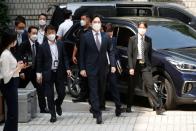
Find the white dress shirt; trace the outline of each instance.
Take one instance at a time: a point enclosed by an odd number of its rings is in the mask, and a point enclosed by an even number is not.
[[[63,37],[72,26],[73,25],[73,21],[70,19],[65,20],[63,23],[60,24],[60,25],[57,32],[57,36],[62,37]]]
[[[49,44],[52,57],[52,65],[51,69],[54,70],[58,68],[54,66],[54,61],[57,60],[58,60],[58,49],[56,44],[56,40],[55,43],[50,43],[52,42],[48,41]]]
[[[142,51],[141,47],[142,41],[142,37],[139,33],[138,35],[138,46],[137,44],[138,48],[138,52],[137,59],[142,59]],[[144,39],[144,38],[143,37],[143,39]]]
[[[40,28],[38,31],[38,37],[37,42],[40,44],[42,44],[44,39],[45,31]]]
[[[19,72],[16,72],[17,62],[17,61],[10,51],[7,49],[3,51],[0,58],[1,60],[0,70],[2,79],[3,79],[5,84],[7,84],[11,79],[12,77],[16,78],[14,77],[19,77]]]

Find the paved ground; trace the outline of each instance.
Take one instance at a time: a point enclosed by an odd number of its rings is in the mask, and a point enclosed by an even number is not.
[[[134,113],[123,113],[121,117],[115,117],[114,112],[115,109],[113,103],[107,102],[108,107],[110,111],[103,112],[103,116],[104,124],[100,125],[94,124],[97,122],[92,117],[92,116],[88,111],[89,107],[87,103],[75,104],[70,101],[71,97],[67,97],[67,100],[63,104],[63,115],[60,117],[58,117],[58,121],[56,123],[52,124],[49,122],[50,116],[49,114],[38,114],[38,116],[27,123],[19,123],[19,131],[196,131],[196,111],[168,111],[164,114],[166,115],[158,116],[154,114],[156,113],[151,110],[153,109],[148,108],[133,106]],[[2,130],[3,126],[0,126],[0,131]]]
[[[143,104],[138,106],[133,106],[133,113],[123,113],[121,117],[115,117],[114,113],[115,109],[113,102],[107,102],[107,108],[110,110],[103,112],[103,118],[104,124],[99,125],[95,124],[96,120],[92,118],[92,115],[88,112],[89,108],[88,103],[72,103],[71,99],[73,99],[68,95],[67,95],[64,102],[62,106],[63,111],[63,115],[57,119],[56,123],[52,124],[49,122],[50,116],[49,114],[42,114],[38,113],[36,118],[32,119],[29,123],[19,123],[19,131],[196,131],[196,113],[193,108],[190,112],[186,108],[184,109],[178,108],[178,110],[165,112],[165,114],[161,116],[157,116],[154,111],[150,108],[143,107]],[[3,126],[0,126],[0,131],[3,131]],[[146,103],[143,99],[141,102]]]

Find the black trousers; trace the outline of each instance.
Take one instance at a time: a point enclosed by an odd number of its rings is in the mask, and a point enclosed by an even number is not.
[[[82,99],[88,99],[89,97],[89,90],[88,83],[88,79],[85,77],[80,76],[80,85],[81,89],[80,93],[78,97]]]
[[[110,93],[113,100],[115,104],[116,108],[120,108],[121,106],[120,96],[119,91],[117,84],[117,82],[116,73],[111,73],[111,70],[108,74],[109,86],[108,87],[109,89],[108,90]]]
[[[43,85],[46,93],[48,104],[49,110],[52,116],[56,116],[55,104],[57,106],[61,106],[63,102],[65,95],[66,95],[65,92],[64,80],[62,79],[58,79],[57,76],[57,72],[50,71],[52,72],[51,76],[51,80],[49,81],[44,81]],[[57,94],[58,96],[56,100],[54,100],[54,84],[57,92]]]
[[[94,114],[97,115],[101,115],[100,105],[101,106],[105,105],[105,88],[106,74],[101,72],[100,72],[96,75],[88,75],[87,73],[88,77],[88,84],[90,93],[90,97],[89,97],[90,99],[91,107],[93,111]]]
[[[4,130],[2,131],[18,131],[18,90],[19,82],[19,78],[12,78],[7,84],[1,85],[1,88],[0,88],[6,102],[7,106],[7,118],[5,122]]]
[[[140,65],[138,61],[137,61],[134,75],[132,76],[130,76],[128,85],[127,100],[127,107],[131,107],[133,104],[134,92],[137,82],[139,78],[139,76],[142,76],[143,86],[144,84],[144,90],[147,94],[150,99],[152,100],[153,104],[155,107],[156,108],[161,107],[159,106],[163,106],[162,105],[161,99],[158,96],[158,95],[155,90],[154,88],[154,84],[152,74],[152,72],[147,69],[146,65]]]
[[[20,84],[19,88],[26,88],[26,86],[27,86],[29,82],[33,82],[32,83],[34,87],[35,88],[36,88],[37,93],[38,97],[38,101],[41,112],[42,111],[46,109],[46,101],[45,97],[44,88],[43,89],[42,85],[38,84],[36,80],[36,71],[33,69],[29,69],[27,75],[25,72],[25,80],[20,79]]]

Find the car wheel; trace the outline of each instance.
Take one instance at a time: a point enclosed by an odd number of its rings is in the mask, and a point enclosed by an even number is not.
[[[76,98],[76,96],[77,98],[81,90],[80,86],[80,82],[79,75],[78,76],[79,72],[78,68],[74,68],[76,67],[72,68],[72,74],[71,78],[68,78],[68,90],[71,96]]]
[[[174,109],[176,106],[176,100],[175,102],[176,97],[173,86],[172,82],[165,76],[161,74],[154,74],[153,77],[155,90],[158,94],[158,95],[161,99],[164,107],[167,109]],[[152,102],[149,98],[149,101],[152,107],[154,107]]]

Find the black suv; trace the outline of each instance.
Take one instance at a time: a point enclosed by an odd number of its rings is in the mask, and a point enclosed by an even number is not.
[[[159,17],[177,19],[189,25],[195,29],[196,29],[196,16],[187,11],[185,7],[178,4],[162,2],[163,3],[143,2],[104,2],[106,3],[100,2],[83,2],[79,3],[75,3],[61,4],[57,6],[56,7],[55,11],[52,18],[51,24],[58,26],[61,22],[63,22],[62,16],[63,14],[63,10],[66,9],[72,10],[74,19],[79,19],[81,15],[85,13],[100,14],[106,17],[113,17],[118,16],[116,17],[129,16],[145,16],[150,17],[148,16]]]

